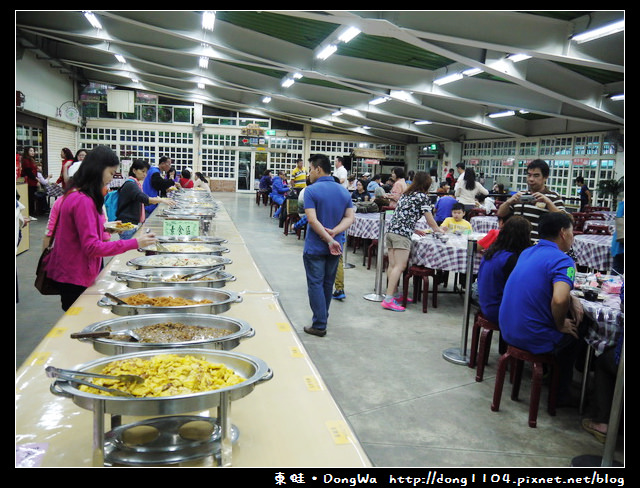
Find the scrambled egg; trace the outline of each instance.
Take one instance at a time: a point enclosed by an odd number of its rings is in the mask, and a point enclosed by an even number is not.
[[[210,391],[239,384],[245,379],[223,364],[219,364],[196,358],[189,355],[181,356],[173,354],[155,356],[151,358],[133,358],[114,361],[104,367],[101,373],[110,375],[131,374],[143,377],[145,381],[138,384],[116,380],[97,378],[92,380],[95,384],[127,392],[136,397],[160,397],[182,395]],[[96,394],[110,395],[109,393],[80,384],[79,389],[85,392]]]

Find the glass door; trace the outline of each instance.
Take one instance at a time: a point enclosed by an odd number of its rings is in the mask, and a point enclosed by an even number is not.
[[[268,153],[264,152],[246,151],[239,151],[238,156],[237,184],[236,191],[254,191],[259,188],[259,181],[267,167],[268,161]]]

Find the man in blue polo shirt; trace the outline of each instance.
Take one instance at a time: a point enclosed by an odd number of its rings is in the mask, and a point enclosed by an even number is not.
[[[571,382],[578,334],[577,327],[582,318],[582,310],[579,301],[570,295],[575,276],[575,263],[566,253],[571,247],[573,240],[573,226],[569,215],[564,212],[549,212],[540,218],[538,229],[540,239],[538,243],[522,252],[516,265],[506,283],[499,313],[499,320],[501,335],[508,344],[535,354],[554,353],[558,361],[560,370],[560,384],[558,394],[558,405],[566,404],[569,400],[569,389]]]
[[[169,188],[174,187],[180,188],[180,184],[173,182],[173,180],[164,178],[162,174],[168,172],[172,164],[172,160],[167,156],[162,156],[159,161],[157,166],[151,166],[148,171],[142,186],[143,192],[150,197],[166,197],[166,192]],[[147,217],[154,211],[158,204],[151,204],[146,206],[145,207],[145,212]]]
[[[326,334],[329,307],[332,300],[332,292],[342,247],[340,242],[344,242],[344,233],[354,220],[355,216],[350,193],[331,176],[331,163],[325,155],[314,155],[309,160],[309,178],[312,184],[305,189],[304,200],[305,214],[308,220],[308,228],[303,251],[303,260],[306,273],[309,301],[312,312],[312,326],[303,328],[306,333],[322,337]]]

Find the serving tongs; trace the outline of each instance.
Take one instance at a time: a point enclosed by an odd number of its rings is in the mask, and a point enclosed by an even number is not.
[[[180,276],[181,279],[184,279],[188,281],[196,280],[204,277],[218,270],[218,268],[209,268],[211,269],[199,270],[192,273],[188,273]]]
[[[115,302],[116,304],[129,306],[130,304],[118,297],[108,292],[104,292],[105,297],[106,297]],[[151,305],[147,304],[141,304],[135,306],[142,307],[148,307]]]
[[[70,334],[71,339],[103,338],[113,336],[123,336],[129,338],[129,342],[141,342],[141,338],[135,331],[128,329],[127,330],[115,331],[104,330],[100,331],[80,332]]]
[[[157,252],[158,251],[164,252],[168,252],[168,250],[160,241],[156,241],[155,244]],[[145,233],[149,234],[151,232],[151,228],[147,228],[145,232]]]
[[[128,374],[118,375],[109,375],[94,373],[62,369],[51,366],[47,366],[45,371],[48,377],[76,383],[95,388],[112,394],[118,396],[132,397],[133,395],[124,391],[112,388],[105,387],[80,378],[79,377],[101,378],[110,379],[117,381],[131,382],[137,384],[145,381],[141,376]]]

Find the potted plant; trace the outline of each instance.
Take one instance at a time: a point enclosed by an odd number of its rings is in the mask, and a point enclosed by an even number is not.
[[[601,180],[598,184],[598,189],[599,197],[603,199],[610,197],[612,198],[612,209],[615,210],[617,206],[618,195],[624,190],[624,177],[622,177],[617,180],[613,179]]]

